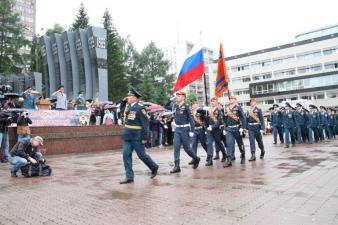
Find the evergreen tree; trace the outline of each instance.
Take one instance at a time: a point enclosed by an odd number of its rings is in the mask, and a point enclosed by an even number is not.
[[[15,2],[11,0],[1,0],[0,3],[0,74],[18,73],[22,73],[22,68],[25,62],[25,56],[19,53],[20,48],[25,46],[29,44],[29,41],[25,39],[24,34],[24,27],[21,25],[19,15],[13,12],[13,8],[15,4]]]
[[[172,93],[174,78],[174,74],[168,74],[169,65],[169,61],[164,59],[164,55],[162,51],[158,48],[154,42],[150,42],[142,51],[138,60],[139,62],[138,67],[139,65],[140,78],[141,76],[140,90],[144,95],[144,99],[147,101],[151,101],[155,103],[161,104],[165,103]]]
[[[56,33],[60,34],[64,32],[65,30],[62,26],[56,23],[56,25],[55,23],[53,28],[51,28],[47,29],[46,34],[47,36],[51,36],[51,35]]]
[[[119,102],[125,96],[128,89],[128,82],[125,71],[124,59],[123,46],[123,42],[112,22],[112,18],[107,8],[104,13],[103,20],[103,25],[107,32],[107,57],[108,77],[108,81],[109,99],[115,102]]]
[[[76,14],[76,17],[74,23],[72,25],[72,30],[76,30],[80,28],[84,29],[89,27],[89,17],[84,6],[82,2],[81,3],[77,16]]]

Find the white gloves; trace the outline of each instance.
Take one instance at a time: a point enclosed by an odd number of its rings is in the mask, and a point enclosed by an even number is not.
[[[189,136],[192,138],[194,135],[194,133],[193,132],[189,132]]]
[[[117,125],[122,125],[122,120],[120,119],[118,119],[117,123],[119,124]]]
[[[212,127],[210,126],[208,126],[207,130],[210,131],[212,131]]]
[[[164,125],[164,129],[168,129],[168,126],[166,125]]]
[[[264,135],[264,131],[262,130],[260,130],[261,135]]]
[[[171,124],[174,129],[176,127],[176,123],[173,121]]]
[[[226,136],[226,130],[224,128],[223,131],[222,131],[224,136]]]
[[[243,134],[243,128],[240,128],[239,130],[240,134]]]

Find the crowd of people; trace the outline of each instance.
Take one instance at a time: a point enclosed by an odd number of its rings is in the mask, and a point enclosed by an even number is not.
[[[128,183],[133,181],[133,174],[129,160],[130,150],[136,146],[141,156],[152,171],[152,175],[156,177],[158,167],[144,151],[144,147],[148,148],[174,145],[174,168],[169,172],[176,173],[181,172],[180,161],[180,152],[181,146],[192,159],[189,164],[195,168],[199,167],[200,159],[197,152],[199,142],[207,155],[205,166],[212,166],[214,160],[220,160],[224,167],[230,167],[235,159],[235,148],[236,144],[240,153],[240,164],[246,164],[246,153],[243,138],[247,133],[249,137],[250,153],[249,162],[256,161],[256,142],[260,152],[259,158],[264,159],[265,153],[263,135],[267,133],[266,120],[272,129],[274,144],[277,144],[277,139],[288,148],[297,144],[319,142],[336,138],[338,134],[338,112],[335,108],[311,105],[307,109],[298,102],[295,108],[288,103],[281,107],[275,103],[270,109],[267,121],[263,116],[263,112],[256,104],[256,99],[252,98],[249,107],[245,109],[239,105],[235,96],[229,96],[229,105],[223,105],[219,102],[217,97],[213,97],[208,106],[199,106],[198,101],[193,101],[190,106],[185,103],[186,92],[177,92],[175,98],[170,99],[161,110],[150,111],[138,101],[141,96],[135,89],[131,89],[126,98],[118,104],[110,102],[101,102],[84,98],[84,92],[80,91],[78,97],[70,104],[64,91],[64,87],[60,86],[57,91],[51,95],[52,109],[59,110],[65,110],[74,109],[91,111],[89,125],[121,125],[131,132],[142,131],[142,135],[135,141],[142,141],[142,147],[135,143],[129,146],[128,154],[124,154],[125,167],[127,176],[124,182]],[[29,140],[33,143],[35,137],[31,139],[29,126],[33,123],[26,109],[35,109],[40,95],[29,86],[20,96],[8,95],[1,101],[0,122],[0,141],[2,152],[2,162],[11,161],[11,154],[9,149],[8,126],[13,123],[17,124],[18,143]],[[19,164],[32,162],[29,158],[21,157],[27,160],[22,159],[10,162],[14,165],[11,172],[14,178]],[[130,107],[137,102],[137,111],[131,111]],[[24,108],[18,112],[6,110]],[[137,113],[141,115],[141,119],[137,117]],[[135,102],[129,102],[132,97]],[[137,125],[133,124],[137,121]]]

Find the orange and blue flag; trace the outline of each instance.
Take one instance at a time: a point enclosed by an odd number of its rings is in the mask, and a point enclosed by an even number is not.
[[[229,83],[229,77],[227,73],[224,56],[222,42],[220,45],[220,49],[218,61],[218,70],[216,79],[215,90],[215,96],[219,97],[225,92],[229,90],[228,81]]]

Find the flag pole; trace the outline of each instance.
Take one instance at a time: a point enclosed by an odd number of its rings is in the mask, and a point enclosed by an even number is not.
[[[206,86],[207,82],[206,79],[206,75],[204,72],[203,76],[204,82],[204,86],[205,100],[205,106],[208,106],[208,99],[207,88],[207,84]]]

